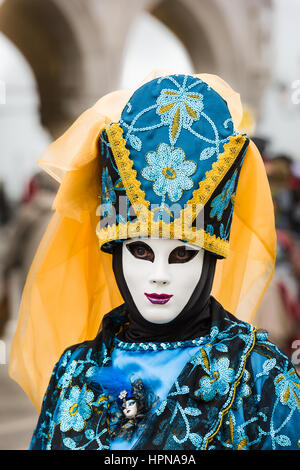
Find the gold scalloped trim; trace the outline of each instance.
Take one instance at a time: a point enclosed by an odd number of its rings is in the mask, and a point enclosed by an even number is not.
[[[147,211],[150,216],[150,221],[143,218],[140,218],[133,222],[128,221],[126,224],[114,224],[106,228],[100,229],[98,224],[96,232],[99,240],[99,247],[101,248],[105,243],[119,239],[125,239],[137,237],[157,237],[171,239],[181,239],[214,253],[223,257],[227,257],[229,250],[229,242],[213,235],[211,235],[203,229],[197,229],[194,227],[185,227],[182,229],[181,221],[177,220],[168,224],[160,220],[159,222],[154,222],[152,218],[153,214],[149,211]]]
[[[129,157],[130,153],[126,146],[125,140],[122,136],[123,134],[123,130],[118,123],[114,123],[107,127],[106,128],[107,135],[113,154],[114,158],[127,194],[132,204],[142,204],[148,207],[151,203],[145,199],[145,194],[140,187],[141,183],[136,179],[137,173],[132,167],[134,162]]]
[[[211,170],[207,171],[205,174],[205,179],[199,182],[199,186],[193,193],[193,197],[186,204],[200,204],[205,205],[214,191],[220,183],[238,156],[246,141],[246,137],[239,135],[237,136],[230,136],[229,141],[224,146],[223,152],[219,154],[217,161],[213,163]]]

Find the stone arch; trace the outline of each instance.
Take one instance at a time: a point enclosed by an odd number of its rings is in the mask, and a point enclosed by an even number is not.
[[[255,106],[259,102],[260,95],[267,78],[267,64],[262,52],[268,41],[264,26],[264,41],[261,34],[260,15],[262,10],[270,11],[269,0],[231,0],[230,5],[222,0],[128,0],[124,9],[124,0],[101,0],[97,1],[77,0],[4,0],[0,8],[0,29],[21,51],[31,66],[36,77],[41,103],[41,116],[43,125],[47,127],[55,138],[85,109],[106,93],[116,88],[120,74],[124,45],[131,25],[141,10],[145,10],[162,22],[181,40],[191,57],[195,71],[221,75],[232,87],[240,92],[242,99]]]
[[[40,111],[42,124],[49,129],[52,134],[56,135],[72,118],[71,105],[72,99],[80,90],[83,79],[83,73],[80,48],[75,35],[66,17],[54,2],[50,0],[10,0],[3,3],[0,16],[0,30],[17,46],[29,63],[35,76],[40,99]]]
[[[150,9],[150,13],[163,23],[179,38],[186,48],[191,58],[196,71],[206,71],[209,73],[215,73],[217,66],[211,44],[204,28],[200,27],[197,19],[193,14],[192,10],[184,3],[179,0],[162,0]]]

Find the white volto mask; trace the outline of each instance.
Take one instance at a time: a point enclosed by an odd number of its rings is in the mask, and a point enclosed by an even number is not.
[[[124,241],[122,248],[123,272],[127,285],[136,306],[143,318],[150,322],[160,324],[167,323],[176,318],[188,302],[200,278],[202,270],[204,251],[198,247],[175,239],[134,238]]]

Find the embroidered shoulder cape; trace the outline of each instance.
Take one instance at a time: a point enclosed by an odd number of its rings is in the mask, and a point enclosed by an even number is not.
[[[198,345],[198,350],[185,365],[170,389],[165,399],[142,416],[139,428],[139,435],[132,449],[177,450],[233,449],[237,450],[298,449],[300,444],[300,380],[290,360],[273,344],[268,340],[266,332],[258,331],[252,325],[238,320],[224,309],[215,299],[211,297],[212,321],[210,333],[205,337],[187,342],[191,346]],[[110,449],[112,440],[117,428],[114,424],[116,413],[114,407],[114,397],[94,385],[93,378],[97,372],[111,366],[111,357],[117,335],[126,322],[127,315],[123,304],[105,316],[102,330],[94,340],[72,346],[65,351],[55,366],[43,402],[41,413],[29,449],[89,449],[99,450]],[[179,343],[121,343],[122,347],[138,350],[175,348],[183,346]]]

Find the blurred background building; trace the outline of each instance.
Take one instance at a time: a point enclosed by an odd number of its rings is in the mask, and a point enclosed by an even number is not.
[[[262,153],[273,195],[278,233],[278,257],[275,276],[255,318],[256,325],[269,329],[271,337],[295,362],[300,361],[296,346],[300,347],[300,247],[300,141],[298,137],[300,126],[300,0],[0,0],[0,339],[0,449],[27,449],[37,417],[35,410],[19,386],[8,378],[7,369],[10,342],[15,328],[21,293],[32,258],[51,215],[51,205],[58,185],[47,176],[40,173],[36,161],[46,146],[69,126],[83,110],[95,103],[102,95],[118,88],[135,88],[153,68],[162,68],[177,73],[205,72],[219,75],[241,94],[244,109],[243,128],[255,141]]]

